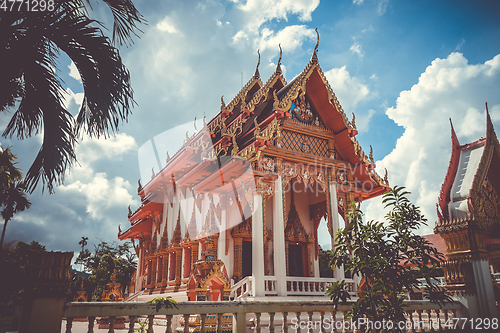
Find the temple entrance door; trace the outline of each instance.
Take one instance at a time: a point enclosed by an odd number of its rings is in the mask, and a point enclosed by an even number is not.
[[[289,252],[288,254],[289,272],[289,276],[304,277],[303,253],[303,246],[298,244],[289,244],[288,248]]]
[[[252,242],[250,241],[243,241],[242,244],[242,278],[253,275],[252,274]]]

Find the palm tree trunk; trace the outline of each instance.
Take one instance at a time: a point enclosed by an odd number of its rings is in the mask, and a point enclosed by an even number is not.
[[[0,241],[0,253],[1,253],[3,246],[4,239],[6,228],[6,227],[8,220],[5,220],[2,233]]]

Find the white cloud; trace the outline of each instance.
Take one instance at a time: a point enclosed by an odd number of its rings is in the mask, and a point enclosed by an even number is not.
[[[261,38],[256,41],[256,47],[262,51],[268,48],[275,51],[280,43],[281,47],[287,52],[291,52],[296,49],[307,39],[316,39],[316,34],[314,29],[310,29],[303,25],[294,25],[292,26],[288,26],[274,34],[274,31],[264,28],[261,33]]]
[[[156,28],[162,31],[172,34],[179,32],[175,26],[172,22],[172,20],[170,17],[166,16],[165,18],[158,23],[157,22]]]
[[[63,104],[64,108],[68,110],[72,105],[72,102],[76,104],[77,108],[78,111],[83,101],[84,95],[84,93],[75,93],[69,88],[68,88],[64,91],[62,91],[63,100]]]
[[[73,78],[79,82],[81,83],[82,82],[81,79],[80,74],[76,66],[72,60],[71,63],[68,67],[70,69],[69,76]]]
[[[247,33],[242,30],[240,30],[234,35],[232,39],[234,44],[239,44],[247,42],[249,39]]]
[[[346,112],[350,112],[359,102],[368,98],[370,93],[369,89],[365,84],[361,83],[359,79],[352,77],[346,69],[346,65],[340,68],[334,68],[324,73],[325,74],[340,103]]]
[[[354,41],[353,45],[350,47],[350,51],[354,54],[358,54],[358,56],[363,57],[363,54],[361,48],[361,43],[357,41]]]
[[[108,138],[103,137],[96,139],[92,139],[88,138],[82,141],[78,147],[78,154],[85,154],[91,151],[95,154],[93,158],[98,157],[96,158],[108,157],[106,158],[116,157],[123,154],[128,151],[136,148],[137,146],[134,137],[130,136],[125,133],[119,133],[115,135]]]
[[[432,233],[432,228],[436,220],[435,205],[448,166],[451,150],[450,127],[448,118],[452,118],[459,139],[462,144],[474,141],[485,135],[485,120],[484,101],[489,101],[493,120],[500,121],[500,99],[497,91],[500,84],[500,54],[483,64],[471,65],[461,53],[452,53],[445,59],[435,59],[420,77],[418,82],[410,90],[401,92],[395,106],[387,109],[386,114],[405,130],[402,136],[398,139],[394,150],[381,161],[377,161],[377,170],[383,175],[384,168],[388,168],[391,185],[406,186],[411,193],[412,201],[421,207],[424,214],[429,220],[429,227],[423,228],[422,233]],[[379,219],[384,215],[377,201],[372,201],[367,205],[366,212],[369,219]],[[496,123],[496,129],[500,128],[500,124]]]
[[[353,0],[353,4],[355,4],[359,5],[363,4],[364,0]]]
[[[389,0],[381,0],[378,5],[377,8],[377,13],[380,15],[382,15],[386,13],[388,5],[389,5]]]
[[[68,185],[61,185],[60,190],[67,195],[74,195],[75,193],[80,193],[84,195],[87,201],[86,211],[94,220],[105,220],[109,209],[122,206],[125,207],[131,204],[138,204],[138,202],[129,192],[132,187],[129,182],[120,177],[115,177],[111,180],[108,180],[106,173],[97,173],[90,183],[84,183],[79,180]]]
[[[65,183],[70,184],[73,182],[83,181],[87,181],[93,177],[95,173],[93,166],[94,162],[106,160],[112,163],[122,160],[124,154],[130,151],[137,149],[137,143],[133,137],[124,133],[119,133],[106,139],[104,137],[98,138],[94,138],[84,137],[76,148],[76,152],[78,163],[71,170],[67,172]]]
[[[320,0],[247,0],[245,4],[241,4],[239,7],[246,15],[247,29],[252,30],[256,30],[264,23],[276,19],[283,19],[287,22],[287,14],[297,14],[300,21],[311,21],[311,14],[316,9],[319,4]]]
[[[459,51],[465,43],[465,39],[463,37],[460,42],[459,42],[455,48],[455,51]]]
[[[356,114],[356,125],[357,129],[360,133],[364,133],[369,131],[369,127],[370,121],[372,117],[375,113],[375,110],[371,109],[369,110],[368,110],[367,114],[357,113]]]

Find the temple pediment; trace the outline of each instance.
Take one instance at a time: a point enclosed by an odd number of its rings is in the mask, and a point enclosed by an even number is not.
[[[498,194],[500,187],[500,177],[498,173],[500,166],[500,147],[488,111],[487,113],[487,127],[486,136],[472,143],[460,145],[452,125],[451,127],[452,137],[452,152],[446,176],[443,183],[437,206],[439,222],[436,228],[441,231],[458,227],[460,221],[468,221],[467,226],[473,225],[477,227],[490,229],[495,224],[499,224],[500,201]]]

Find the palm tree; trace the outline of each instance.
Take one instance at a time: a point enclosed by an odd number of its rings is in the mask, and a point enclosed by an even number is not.
[[[102,0],[111,10],[114,20],[112,41],[101,33],[102,24],[89,18],[87,8],[91,8],[92,0],[55,0],[45,2],[47,6],[45,11],[30,12],[26,10],[0,11],[0,58],[2,62],[0,70],[0,112],[14,111],[2,135],[9,138],[14,137],[24,139],[40,133],[43,137],[43,142],[39,151],[25,178],[26,189],[32,192],[41,181],[43,187],[52,192],[55,185],[62,181],[65,170],[76,161],[75,148],[79,137],[84,133],[92,137],[108,136],[116,131],[120,122],[126,121],[134,104],[129,72],[123,64],[115,44],[121,45],[132,42],[132,35],[137,35],[137,24],[145,22],[142,16],[130,0]],[[63,106],[63,89],[57,70],[57,56],[61,51],[67,54],[75,64],[80,74],[84,91],[83,103],[77,115],[73,116]],[[19,6],[16,1],[15,10]]]
[[[27,200],[24,185],[22,182],[22,171],[15,166],[17,157],[10,151],[10,146],[3,150],[0,146],[0,207],[1,209],[0,214],[4,220],[4,224],[0,242],[0,252],[2,248],[7,224],[15,213],[22,211],[30,207],[31,203]]]
[[[15,213],[23,211],[31,206],[31,204],[26,197],[26,193],[25,191],[24,184],[20,182],[16,182],[11,184],[6,190],[2,191],[2,197],[0,201],[0,207],[4,207],[3,208],[0,213],[4,220],[4,224],[0,241],[0,252],[3,245],[6,228],[7,224],[12,218]]]
[[[13,182],[22,180],[22,174],[20,169],[14,165],[18,163],[14,161],[18,158],[11,151],[10,146],[4,149],[0,146],[0,190],[7,189]]]

